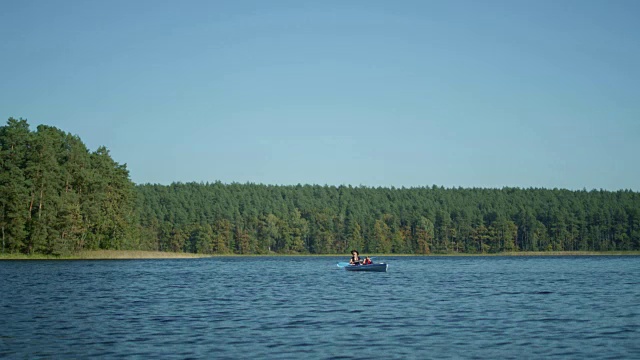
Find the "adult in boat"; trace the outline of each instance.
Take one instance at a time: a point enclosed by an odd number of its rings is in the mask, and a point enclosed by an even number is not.
[[[355,250],[350,251],[352,256],[349,262],[350,265],[360,265],[361,263],[361,259],[359,258],[359,254],[357,250],[353,249]]]

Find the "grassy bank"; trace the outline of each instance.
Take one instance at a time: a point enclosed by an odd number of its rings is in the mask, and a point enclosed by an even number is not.
[[[97,260],[120,259],[168,259],[191,258],[197,258],[217,256],[274,256],[282,257],[295,256],[305,256],[316,257],[320,256],[329,257],[343,257],[348,258],[350,254],[277,254],[273,253],[268,255],[212,255],[168,252],[150,251],[120,250],[94,250],[90,251],[83,251],[73,254],[60,256],[37,254],[30,255],[22,254],[0,254],[0,260]],[[561,251],[557,252],[511,252],[484,254],[468,254],[460,253],[438,254],[425,255],[429,257],[472,256],[603,256],[640,255],[640,251],[609,251],[605,252],[583,251]],[[385,257],[420,256],[412,254],[364,254],[361,256]]]
[[[184,253],[149,251],[119,250],[94,250],[90,251],[82,251],[77,253],[61,256],[37,254],[30,255],[22,254],[0,254],[0,260],[86,260],[128,259],[161,259],[196,258],[207,257],[208,255]]]
[[[507,252],[494,255],[515,256],[608,256],[631,255],[640,255],[640,251],[604,251],[600,252],[596,251],[557,251],[555,252]]]

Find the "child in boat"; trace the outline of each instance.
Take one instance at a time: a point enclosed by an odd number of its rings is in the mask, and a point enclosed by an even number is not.
[[[361,260],[359,257],[359,254],[357,250],[352,250],[351,253],[352,256],[349,262],[350,265],[360,265],[362,261]]]
[[[363,261],[362,263],[363,265],[367,265],[372,264],[372,261],[368,255]]]

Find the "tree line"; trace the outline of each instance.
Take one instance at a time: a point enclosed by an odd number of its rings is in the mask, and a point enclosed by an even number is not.
[[[2,231],[2,252],[14,252],[59,254],[86,249],[129,249],[171,251],[214,254],[306,254],[345,253],[354,247],[362,252],[418,254],[445,253],[496,253],[509,251],[584,251],[640,250],[640,192],[626,191],[505,188],[500,189],[427,187],[401,188],[303,185],[287,186],[231,183],[174,183],[170,185],[146,184],[136,185],[131,182],[126,166],[115,163],[104,146],[91,153],[79,138],[52,127],[41,125],[33,133],[25,120],[10,119],[0,130],[0,227]]]
[[[85,249],[122,249],[136,246],[137,214],[135,207],[135,186],[130,180],[127,168],[113,160],[104,146],[91,153],[80,138],[50,126],[40,125],[32,132],[26,120],[10,118],[6,126],[0,127],[0,218],[1,252],[63,254]]]
[[[585,251],[640,250],[640,194],[630,191],[581,191],[507,188],[499,189],[425,187],[421,188],[380,188],[312,185],[276,186],[253,184],[225,184],[218,183],[175,183],[169,186],[148,184],[137,186],[141,225],[148,232],[145,238],[154,238],[159,250],[217,253],[344,253],[353,248],[372,253],[398,253],[419,254],[442,253],[495,253],[509,251]]]

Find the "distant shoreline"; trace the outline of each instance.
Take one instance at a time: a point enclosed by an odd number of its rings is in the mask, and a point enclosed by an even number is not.
[[[181,253],[153,251],[119,250],[90,250],[71,254],[58,256],[53,255],[35,254],[31,255],[25,254],[0,254],[0,261],[3,260],[108,260],[131,259],[178,259],[195,258],[210,257],[210,255],[201,254]]]
[[[91,251],[83,251],[73,254],[60,256],[37,254],[32,255],[22,254],[0,254],[0,261],[5,260],[110,260],[133,259],[188,259],[214,257],[290,257],[294,256],[313,257],[349,257],[349,254],[253,254],[249,255],[229,254],[198,254],[152,251],[118,250],[93,250]],[[605,251],[601,252],[587,251],[559,251],[557,252],[511,252],[484,254],[473,254],[461,253],[439,254],[420,255],[414,254],[366,254],[375,257],[404,257],[413,256],[436,257],[474,257],[519,256],[523,257],[530,256],[636,256],[640,255],[640,251]]]

